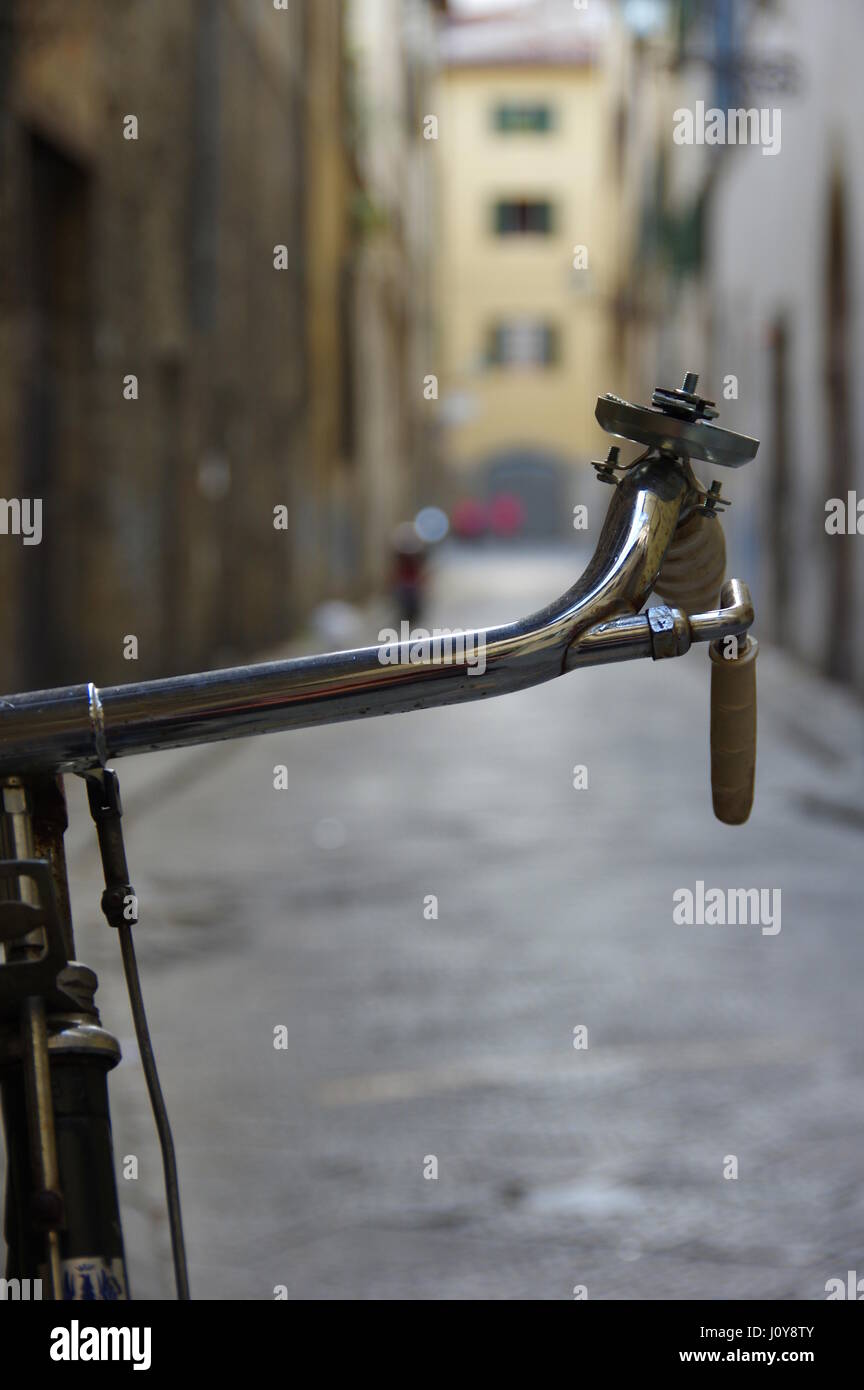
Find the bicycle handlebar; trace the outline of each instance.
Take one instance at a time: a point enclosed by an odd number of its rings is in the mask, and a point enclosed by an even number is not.
[[[732,580],[724,591],[724,609],[691,617],[665,605],[639,614],[657,579],[691,487],[685,471],[673,458],[655,452],[636,464],[615,488],[594,555],[578,582],[555,603],[515,624],[431,638],[417,658],[417,644],[409,641],[390,649],[385,645],[97,689],[88,683],[0,698],[0,775],[84,771],[121,756],[485,698],[542,683],[578,666],[650,656],[656,658],[682,654],[692,642],[745,632],[753,617],[745,584]],[[482,652],[483,664],[471,663],[466,653]]]

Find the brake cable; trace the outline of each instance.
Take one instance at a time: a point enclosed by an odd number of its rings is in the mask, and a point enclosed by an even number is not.
[[[118,931],[124,975],[139,1052],[161,1150],[177,1297],[184,1301],[190,1298],[175,1149],[168,1113],[160,1083],[144,1003],[131,927],[138,923],[137,897],[130,883],[122,829],[122,810],[117,773],[112,769],[103,767],[84,773],[91,814],[96,826],[106,886],[101,899],[102,910],[109,924]]]

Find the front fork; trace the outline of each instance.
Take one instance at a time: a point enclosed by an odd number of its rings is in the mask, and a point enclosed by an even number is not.
[[[97,981],[94,972],[75,960],[63,840],[67,819],[61,779],[35,775],[0,779],[0,935],[5,957],[0,963],[0,1088],[7,1157],[4,1233],[7,1245],[6,1280],[22,1281],[17,1291],[68,1300],[128,1298],[128,1289],[118,1203],[106,1076],[121,1058],[117,1040],[102,1028],[94,1000]]]

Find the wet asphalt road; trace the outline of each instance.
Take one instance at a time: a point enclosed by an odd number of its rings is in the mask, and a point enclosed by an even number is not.
[[[820,1299],[828,1279],[864,1267],[864,1050],[861,1021],[864,944],[859,883],[864,816],[835,792],[861,748],[859,711],[765,650],[760,657],[761,736],[757,808],[748,827],[728,830],[712,820],[707,771],[707,655],[698,649],[681,661],[590,670],[505,699],[118,763],[126,806],[127,852],[143,915],[137,938],[149,1013],[178,1146],[193,1296],[269,1300],[280,1285],[291,1299],[569,1299],[583,1285],[590,1299]],[[100,971],[103,1021],[121,1035],[127,1060],[111,1079],[117,1156],[138,1155],[139,1179],[120,1182],[133,1295],[170,1298],[172,1287],[158,1153],[122,989],[116,944],[98,916],[99,875],[81,786],[71,785],[70,869],[80,957]],[[453,626],[511,619],[544,603],[570,584],[582,560],[563,552],[450,556],[436,579],[433,620]],[[672,893],[696,885],[780,889],[783,927],[675,925]],[[287,765],[288,790],[274,790],[274,765]],[[573,789],[574,765],[588,767],[588,789]],[[573,1048],[577,1026],[587,1027],[588,1049]],[[428,894],[438,897],[437,921],[423,912]]]

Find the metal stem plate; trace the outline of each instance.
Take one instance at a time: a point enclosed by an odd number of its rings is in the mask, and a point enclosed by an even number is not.
[[[726,430],[704,420],[688,421],[652,408],[634,405],[610,394],[598,398],[595,413],[596,418],[603,429],[612,435],[659,449],[674,455],[734,468],[742,466],[754,458],[759,446],[758,440]]]

